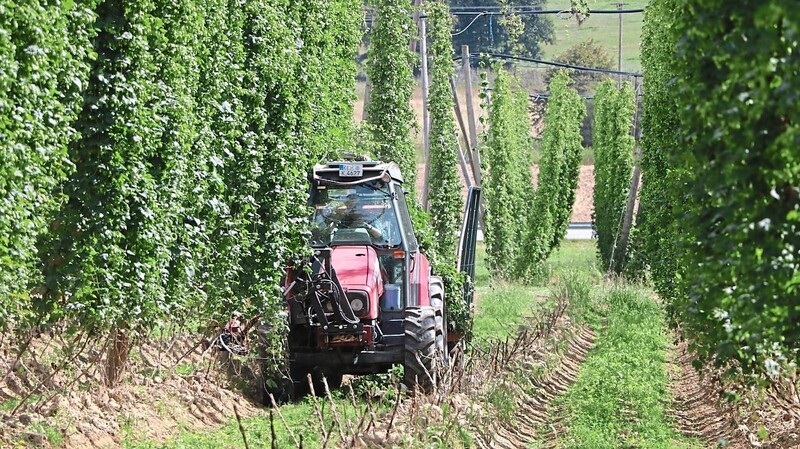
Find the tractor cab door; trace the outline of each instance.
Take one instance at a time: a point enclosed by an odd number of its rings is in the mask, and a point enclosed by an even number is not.
[[[420,257],[419,246],[415,236],[403,189],[398,183],[393,185],[395,205],[403,238],[402,244],[403,254],[403,278],[402,293],[405,300],[404,307],[411,307],[420,305],[419,286],[420,288]]]

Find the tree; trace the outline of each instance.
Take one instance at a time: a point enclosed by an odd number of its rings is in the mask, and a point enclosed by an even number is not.
[[[604,47],[595,42],[592,37],[587,40],[576,44],[554,58],[555,61],[567,64],[586,67],[606,69],[611,69],[615,66],[612,58]],[[574,88],[582,95],[593,95],[597,84],[604,80],[609,78],[609,74],[578,70],[574,70],[568,73],[573,82]],[[546,80],[548,84],[559,69],[552,69],[547,71]]]
[[[518,56],[541,57],[543,43],[552,43],[554,37],[552,21],[547,15],[518,15],[524,28],[520,34],[519,39],[521,54],[514,51],[514,43],[509,38],[509,32],[503,21],[496,16],[478,16],[482,10],[476,9],[475,14],[457,16],[457,22],[454,29],[453,44],[455,48],[459,48],[463,45],[469,45],[471,53],[512,53]],[[450,8],[461,7],[497,7],[505,5],[511,10],[516,6],[522,5],[536,7],[544,9],[546,5],[546,0],[510,0],[506,1],[498,0],[449,0]]]

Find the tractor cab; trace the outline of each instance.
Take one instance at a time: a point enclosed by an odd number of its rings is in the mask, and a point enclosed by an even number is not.
[[[310,205],[312,209],[309,243],[314,252],[307,268],[291,270],[286,277],[285,294],[289,308],[289,345],[292,376],[302,381],[307,373],[324,375],[334,387],[343,374],[354,374],[386,372],[396,363],[406,366],[406,384],[427,387],[433,384],[434,358],[444,356],[447,341],[444,308],[444,287],[441,278],[432,275],[428,259],[420,252],[411,221],[399,168],[395,163],[347,160],[315,165],[310,178]]]
[[[420,292],[419,277],[411,277],[412,273],[420,274],[412,264],[420,254],[411,221],[402,184],[403,180],[397,164],[372,161],[346,161],[314,166],[310,196],[313,211],[310,246],[324,251],[327,247],[337,253],[344,253],[346,248],[370,246],[377,256],[385,287],[389,289],[389,302],[383,306],[388,309],[400,310],[406,305],[419,305],[419,293],[427,297],[427,292]],[[422,263],[427,267],[427,259]]]

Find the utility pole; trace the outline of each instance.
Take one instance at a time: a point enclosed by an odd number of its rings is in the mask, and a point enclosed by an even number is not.
[[[477,132],[473,101],[472,84],[469,48],[467,45],[462,45],[462,60],[464,75],[467,112],[467,119],[469,130],[469,136],[468,145],[471,157],[475,185],[482,186],[481,162],[480,155],[478,151]]]
[[[420,46],[421,68],[423,111],[423,145],[425,166],[424,173],[424,181],[422,189],[422,203],[425,210],[429,210],[428,190],[430,167],[430,151],[429,138],[430,126],[428,104],[428,71],[427,56],[426,33],[426,18],[424,14],[419,17]]]
[[[472,163],[470,150],[471,150],[470,140],[461,109],[460,102],[457,92],[457,86],[454,77],[450,76],[449,80],[454,104],[454,109],[457,120],[465,145],[466,161],[471,165]]]
[[[618,60],[617,71],[621,73],[622,49],[622,44],[623,22],[623,14],[620,12],[618,15]],[[621,11],[625,3],[618,2],[616,4],[617,10]],[[622,76],[621,74],[618,74],[618,89],[621,88]]]
[[[634,208],[636,201],[641,175],[641,169],[640,162],[642,157],[641,138],[641,105],[639,100],[640,86],[640,78],[635,78],[634,94],[636,95],[636,110],[634,118],[634,134],[635,140],[634,167],[632,175],[626,203],[626,207],[620,237],[615,251],[619,256],[619,269],[621,271],[627,261],[627,255],[628,245],[631,229],[633,225]]]
[[[469,148],[467,150],[471,155],[472,168],[475,186],[481,187],[482,183],[481,162],[480,153],[478,147],[477,129],[476,120],[473,102],[472,82],[469,47],[466,45],[462,45],[462,67],[464,72],[465,92],[467,111],[467,118],[469,130],[469,137],[465,136]],[[479,228],[485,230],[484,218],[485,210],[482,199],[478,203],[479,211],[478,216]]]

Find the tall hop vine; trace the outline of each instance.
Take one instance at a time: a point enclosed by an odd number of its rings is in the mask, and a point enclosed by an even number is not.
[[[166,163],[173,153],[162,154],[161,141],[169,138],[163,123],[169,120],[162,107],[168,100],[164,86],[172,87],[170,78],[161,86],[155,81],[161,78],[150,43],[161,42],[161,28],[152,24],[154,4],[132,4],[110,1],[98,6],[96,13],[99,18],[95,48],[99,56],[93,62],[82,111],[75,125],[81,137],[70,146],[70,158],[75,165],[75,171],[63,188],[69,199],[62,208],[57,220],[57,235],[49,258],[51,289],[56,295],[48,305],[53,313],[63,312],[76,316],[85,327],[102,329],[114,326],[134,327],[160,316],[173,305],[166,297],[166,288],[169,278],[170,250],[174,244],[174,230],[177,226],[162,195],[178,196],[181,192],[160,190],[171,174]],[[56,308],[62,294],[67,303],[63,309]]]
[[[453,111],[454,106],[449,81],[454,72],[451,33],[452,23],[447,4],[441,1],[432,1],[425,4],[430,26],[428,34],[431,41],[429,48],[430,60],[430,83],[429,106],[431,123],[430,136],[430,176],[429,180],[430,226],[433,231],[430,241],[434,246],[434,272],[442,277],[445,283],[449,325],[451,329],[463,335],[470,331],[470,314],[468,306],[463,300],[464,278],[456,270],[456,251],[463,207],[462,190],[457,171],[458,146]]]
[[[678,38],[669,26],[671,11],[677,10],[677,0],[660,0],[649,5],[645,12],[642,39],[642,62],[645,75],[643,85],[645,94],[642,100],[642,127],[644,131],[641,139],[642,153],[642,185],[639,211],[637,215],[636,232],[642,247],[641,253],[657,291],[666,298],[675,295],[679,259],[677,245],[680,223],[677,215],[672,214],[683,200],[669,186],[676,182],[677,167],[671,167],[671,154],[679,149],[677,131],[679,107],[672,80],[678,80],[673,52]]]
[[[430,83],[429,106],[431,123],[430,136],[430,171],[429,188],[431,224],[435,232],[435,250],[442,260],[455,266],[457,237],[460,226],[463,203],[457,169],[458,147],[455,124],[452,111],[454,106],[449,81],[454,72],[453,65],[453,50],[450,37],[451,21],[447,5],[439,0],[425,4],[430,24],[429,36],[432,41],[429,48],[430,58]]]
[[[503,278],[514,278],[518,265],[526,265],[520,261],[533,253],[524,241],[528,231],[526,226],[534,196],[530,169],[532,162],[532,142],[529,136],[530,123],[527,106],[528,102],[527,93],[520,88],[517,79],[503,68],[496,66],[496,77],[490,99],[485,105],[488,109],[488,129],[484,134],[484,156],[483,161],[486,171],[483,184],[485,195],[486,212],[484,218],[486,224],[485,235],[487,250],[487,261],[494,275]]]
[[[631,133],[631,128],[635,106],[635,98],[633,90],[629,83],[624,84],[622,89],[617,89],[614,81],[608,78],[598,86],[595,98],[595,113],[593,131],[593,147],[595,155],[595,178],[593,224],[598,240],[598,251],[604,268],[620,273],[623,266],[622,253],[617,251],[615,247],[622,227],[622,217],[627,201],[632,166],[634,139]]]
[[[558,247],[566,232],[574,203],[582,152],[582,138],[580,134],[581,125],[586,112],[586,108],[583,100],[574,88],[568,87],[571,81],[567,71],[561,70],[552,77],[549,88],[550,94],[547,105],[544,129],[540,147],[540,162],[536,194],[529,217],[526,241],[527,256],[520,259],[520,272],[527,277],[540,275],[542,265],[552,251]]]
[[[56,188],[72,170],[67,157],[67,146],[77,137],[72,124],[79,110],[88,76],[88,59],[91,49],[93,12],[81,3],[66,7],[35,2],[5,2],[0,13],[0,329],[20,324],[30,311],[29,292],[43,282],[35,243],[50,231],[53,217],[63,199]]]
[[[379,159],[398,163],[404,176],[407,189],[413,192],[417,173],[415,146],[411,138],[411,130],[415,128],[414,114],[409,103],[415,86],[413,68],[416,58],[409,48],[409,42],[414,38],[416,29],[411,17],[411,3],[405,0],[376,0],[376,24],[371,36],[371,44],[368,53],[367,75],[372,87],[370,100],[367,106],[367,125],[375,155]]]
[[[306,175],[310,165],[333,146],[351,146],[351,116],[355,69],[354,56],[360,38],[357,0],[304,1],[278,4],[265,0],[242,4],[218,0],[108,1],[40,5],[27,2],[4,5],[0,21],[0,130],[0,272],[0,326],[18,323],[24,314],[38,324],[65,320],[71,325],[100,333],[114,329],[133,334],[161,323],[179,321],[201,306],[204,316],[225,315],[232,310],[268,311],[279,309],[279,281],[284,262],[304,251]]]
[[[754,5],[745,1],[682,2],[679,9],[672,0],[656,0],[650,7],[645,42],[645,69],[655,95],[645,102],[646,123],[655,128],[653,138],[644,142],[651,158],[645,165],[645,182],[654,182],[643,198],[648,246],[659,250],[653,257],[658,266],[654,273],[660,291],[667,295],[669,310],[702,358],[730,368],[731,373],[753,374],[752,379],[795,373],[800,347],[800,332],[797,327],[800,274],[796,251],[800,246],[800,161],[795,143],[800,132],[800,116],[792,93],[800,89],[800,57],[790,44],[800,30],[800,12],[792,1],[777,1]],[[674,132],[663,127],[673,123]],[[664,232],[653,230],[663,224]],[[666,98],[667,90],[676,98]],[[669,250],[670,243],[679,249]]]
[[[574,202],[583,150],[580,129],[586,113],[585,102],[574,88],[570,87],[571,80],[566,71],[562,71],[552,79],[549,87],[550,95],[542,139],[542,168],[552,160],[553,171],[547,170],[540,171],[538,185],[546,189],[547,195],[540,195],[535,210],[549,210],[553,225],[548,246],[548,254],[558,247],[567,230]]]

